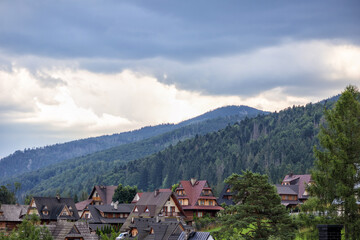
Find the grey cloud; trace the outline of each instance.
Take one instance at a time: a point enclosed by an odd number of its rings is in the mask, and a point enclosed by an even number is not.
[[[101,1],[44,1],[28,2],[16,1],[1,1],[0,6],[0,48],[5,49],[10,53],[39,55],[48,57],[67,58],[105,58],[138,59],[162,57],[183,61],[250,51],[257,48],[277,44],[284,39],[346,39],[350,42],[359,42],[359,30],[358,26],[360,5],[359,1],[269,1],[205,1],[109,1],[105,3]]]

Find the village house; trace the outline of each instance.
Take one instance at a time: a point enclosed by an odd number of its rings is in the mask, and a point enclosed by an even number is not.
[[[123,204],[114,203],[107,205],[88,205],[81,216],[81,219],[87,221],[92,232],[94,232],[98,229],[100,230],[107,226],[111,226],[116,228],[122,226],[133,209],[134,204]]]
[[[281,198],[281,204],[287,207],[288,208],[293,208],[300,204],[304,203],[308,198],[309,196],[306,190],[306,186],[312,182],[310,174],[300,175],[288,174],[290,175],[286,175],[281,184],[276,184],[277,191]]]
[[[200,218],[206,215],[212,216],[214,217],[218,211],[223,210],[223,208],[218,205],[216,198],[213,194],[212,190],[206,180],[199,181],[193,178],[189,181],[180,181],[179,186],[176,190],[176,195],[186,215],[186,220],[192,223],[194,215]]]
[[[35,214],[40,217],[41,223],[47,223],[57,222],[58,220],[77,221],[79,218],[78,212],[75,206],[75,204],[72,198],[62,198],[59,196],[54,197],[33,197],[27,211],[28,215]]]
[[[16,226],[22,222],[28,210],[29,205],[17,205],[19,204],[14,205],[4,204],[0,204],[0,232],[10,233]]]
[[[79,222],[81,221],[76,222],[60,221],[55,224],[47,225],[46,226],[49,230],[54,240],[97,240],[100,238],[95,234],[91,234],[89,228],[88,224],[85,222]]]
[[[81,216],[85,208],[89,205],[98,205],[111,204],[115,191],[117,187],[118,186],[109,186],[95,185],[89,195],[88,199],[80,202],[76,203],[76,207],[78,211],[79,216]]]
[[[223,189],[218,198],[217,201],[219,205],[225,204],[226,205],[233,205],[235,204],[233,200],[234,193],[231,190],[231,186],[228,184],[226,184]]]
[[[158,189],[153,192],[146,192],[142,193],[141,197],[136,203],[132,211],[127,219],[121,229],[123,231],[129,230],[129,227],[134,218],[152,218],[156,217],[161,219],[170,218],[176,219],[179,218],[184,218],[185,214],[179,202],[174,193],[170,191],[166,191],[160,192]]]
[[[183,224],[175,219],[168,221],[162,221],[157,218],[135,218],[129,226],[129,234],[128,239],[147,240],[177,240],[180,236],[182,232],[184,232],[185,228]]]

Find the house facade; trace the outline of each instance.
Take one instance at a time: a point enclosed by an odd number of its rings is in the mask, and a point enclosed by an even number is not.
[[[29,205],[17,205],[19,204],[14,205],[4,204],[0,204],[0,232],[10,233],[16,226],[22,222],[28,210]]]
[[[46,223],[47,224],[52,222],[56,222],[59,220],[73,221],[77,221],[79,218],[78,212],[75,206],[75,204],[72,198],[62,198],[59,196],[55,197],[33,197],[26,214],[35,214],[39,216],[42,223]]]
[[[206,180],[199,181],[195,179],[191,179],[190,181],[180,181],[179,186],[176,190],[176,195],[186,215],[186,220],[190,222],[193,221],[193,216],[202,217],[206,215],[215,216],[217,212],[224,209],[218,205],[216,197],[213,194],[213,192]]]
[[[290,174],[285,176],[281,184],[276,184],[277,191],[281,198],[281,204],[282,204],[288,208],[293,208],[300,204],[304,203],[308,198],[309,196],[308,192],[306,190],[306,186],[312,183],[311,176],[310,174],[300,175],[299,175]]]
[[[98,229],[102,229],[103,227],[108,226],[119,227],[123,225],[133,209],[134,204],[120,204],[114,203],[109,205],[88,205],[81,216],[81,219],[86,221],[89,225],[92,232],[94,232]]]
[[[170,219],[170,218],[174,219],[185,218],[185,213],[182,208],[176,196],[173,192],[169,191],[163,192],[157,190],[153,192],[146,192],[142,193],[141,197],[136,203],[133,209],[124,224],[121,228],[122,231],[126,231],[129,230],[129,227],[135,218],[147,218]]]

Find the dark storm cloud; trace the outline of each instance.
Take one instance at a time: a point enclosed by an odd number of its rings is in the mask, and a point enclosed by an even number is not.
[[[15,1],[0,1],[0,48],[12,54],[27,54],[63,58],[108,58],[137,59],[161,57],[185,61],[249,51],[266,46],[278,44],[284,39],[345,39],[350,42],[359,42],[359,1],[225,1],[79,1]]]

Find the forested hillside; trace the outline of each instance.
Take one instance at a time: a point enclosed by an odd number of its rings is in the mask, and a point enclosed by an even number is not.
[[[223,180],[233,172],[238,173],[245,169],[268,174],[272,183],[277,183],[288,173],[302,174],[309,173],[309,169],[313,166],[313,147],[317,142],[317,136],[322,118],[325,105],[329,108],[333,105],[334,101],[328,101],[323,103],[311,104],[304,106],[289,108],[280,112],[245,120],[232,126],[228,126],[226,129],[187,140],[149,157],[124,164],[119,164],[116,169],[100,178],[105,185],[114,182],[120,182],[124,184],[135,185],[144,190],[151,190],[158,187],[168,187],[182,179],[189,179],[193,177],[201,179],[206,179],[219,190],[222,186]]]
[[[25,193],[31,192],[38,195],[53,195],[57,192],[67,195],[71,195],[77,192],[84,190],[88,191],[93,185],[102,182],[102,175],[106,175],[119,166],[124,164],[128,161],[144,157],[162,150],[170,145],[195,136],[196,134],[201,135],[222,129],[228,125],[238,122],[246,117],[253,117],[263,112],[245,107],[224,107],[216,111],[227,111],[228,108],[233,108],[232,113],[237,113],[238,115],[227,116],[227,112],[219,114],[224,116],[213,119],[204,117],[202,121],[196,121],[191,124],[179,123],[185,126],[157,136],[133,143],[123,145],[106,150],[98,152],[85,156],[63,161],[59,163],[9,179],[0,183],[4,184],[7,183],[20,182],[22,186],[20,192],[23,197]]]
[[[85,139],[33,149],[26,149],[23,151],[18,151],[0,160],[0,179],[3,179],[23,173],[28,172],[60,162],[69,159],[82,156],[100,151],[124,144],[132,143],[163,134],[185,126],[211,119],[221,118],[231,116],[238,116],[239,120],[246,116],[253,116],[263,112],[259,110],[245,106],[228,106],[214,110],[192,119],[176,124],[165,124],[151,127],[145,127],[138,130],[128,132]],[[205,125],[203,128],[202,133],[219,129],[227,125],[229,123],[226,119],[224,122],[218,121],[219,127],[212,126],[207,130]],[[201,132],[191,132],[187,133],[191,136]],[[137,157],[146,155],[139,153]],[[160,151],[161,148],[155,149]]]

